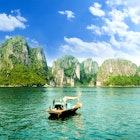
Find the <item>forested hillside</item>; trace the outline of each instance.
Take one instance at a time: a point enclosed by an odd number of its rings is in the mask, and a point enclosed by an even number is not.
[[[31,48],[23,37],[19,36],[17,36],[6,40],[1,46],[0,49],[0,85],[13,86],[41,86],[47,84],[45,83],[49,83],[49,81],[52,76],[50,72],[49,73],[48,68],[44,53],[41,47],[33,48]]]
[[[19,36],[15,36],[17,37],[12,37],[8,39],[0,45],[0,85],[3,86],[59,86],[63,87],[72,86],[70,87],[79,86],[128,86],[126,85],[133,86],[140,86],[140,67],[128,60],[120,59],[109,59],[104,61],[99,68],[98,63],[90,58],[85,59],[81,64],[76,57],[70,55],[66,55],[60,58],[53,62],[53,66],[48,68],[46,59],[42,47],[31,48],[23,37]]]

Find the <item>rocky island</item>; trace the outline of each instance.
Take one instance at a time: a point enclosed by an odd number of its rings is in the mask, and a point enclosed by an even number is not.
[[[17,36],[6,40],[5,42],[1,44],[0,49],[0,85],[9,86],[35,86],[33,85],[41,86],[45,84],[48,82],[47,79],[49,75],[47,63],[45,57],[45,55],[42,48],[40,47],[35,48],[31,48],[23,37],[19,36]]]
[[[15,36],[8,39],[0,45],[0,85],[3,86],[45,86],[43,85],[52,86],[64,87],[71,86],[69,87],[80,86],[118,86],[133,85],[135,86],[140,85],[140,68],[135,64],[128,60],[120,59],[121,58],[115,59],[109,59],[104,61],[100,67],[97,62],[92,60],[91,58],[87,58],[87,59],[80,63],[76,57],[70,55],[66,55],[54,61],[52,66],[50,69],[47,65],[47,61],[43,50],[41,47],[31,48],[27,42],[23,37],[19,36]]]

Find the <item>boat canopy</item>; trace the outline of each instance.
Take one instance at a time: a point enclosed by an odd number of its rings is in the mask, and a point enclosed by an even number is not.
[[[73,100],[78,99],[78,103],[79,101],[80,103],[81,91],[79,91],[78,96],[74,97],[70,96],[67,96],[63,97],[63,101],[66,102],[68,100]]]
[[[74,97],[66,96],[62,99],[64,100],[62,101],[73,100],[77,99],[77,97]]]

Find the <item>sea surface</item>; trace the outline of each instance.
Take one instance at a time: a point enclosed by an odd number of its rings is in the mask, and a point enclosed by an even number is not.
[[[38,140],[80,140],[139,140],[140,138],[140,88],[0,88],[0,140]],[[61,98],[64,96],[77,96],[79,90],[82,92],[81,99],[82,105],[83,105],[81,109],[77,110],[77,114],[63,119],[50,119],[48,113],[44,111],[47,110],[55,98]]]

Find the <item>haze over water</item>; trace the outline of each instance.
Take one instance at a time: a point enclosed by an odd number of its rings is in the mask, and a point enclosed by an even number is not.
[[[27,139],[59,139],[63,140],[70,139],[103,139],[113,139],[111,140],[117,139],[138,140],[140,137],[140,88],[0,88],[0,139],[20,139],[18,140]],[[49,119],[49,114],[43,110],[48,109],[52,102],[56,98],[60,98],[64,96],[77,96],[78,91],[82,91],[81,101],[83,105],[81,109],[78,110],[76,115],[63,119],[57,119],[55,120]]]

